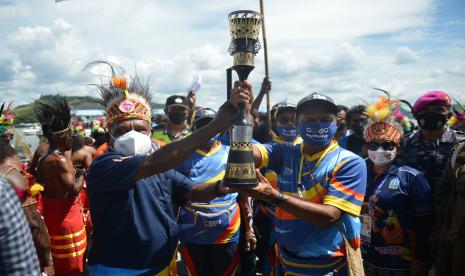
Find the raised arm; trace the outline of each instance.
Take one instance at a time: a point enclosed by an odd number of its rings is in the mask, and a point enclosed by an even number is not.
[[[231,103],[225,103],[220,109],[215,119],[207,125],[194,133],[179,141],[168,144],[147,157],[141,163],[137,172],[134,177],[136,180],[141,179],[154,174],[166,171],[173,168],[181,163],[191,154],[197,149],[201,147],[209,140],[218,133],[228,128],[235,117],[237,112]]]
[[[193,122],[195,113],[196,105],[196,92],[194,91],[189,91],[188,95],[187,96],[189,107],[189,113],[187,119],[187,120],[189,127],[191,127]]]
[[[244,103],[248,104],[252,101],[253,97],[251,90],[250,84],[245,83],[246,89],[239,85],[236,85],[231,92],[230,102],[227,102],[221,106],[215,118],[209,124],[183,139],[169,144],[150,155],[140,164],[139,168],[134,177],[136,180],[141,179],[154,174],[166,171],[173,168],[182,162],[191,154],[196,150],[206,144],[212,137],[228,128],[232,123],[238,114],[236,107],[239,103]]]
[[[268,79],[270,78],[265,77],[263,80],[260,91],[255,100],[253,101],[251,109],[251,114],[254,118],[258,117],[258,111],[264,96],[265,96],[267,92],[268,94],[270,90],[271,92],[271,81]]]

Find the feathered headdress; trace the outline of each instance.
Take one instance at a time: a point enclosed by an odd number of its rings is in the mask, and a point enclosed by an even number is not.
[[[47,136],[51,138],[61,138],[70,135],[71,125],[71,108],[66,98],[62,96],[58,95],[50,96],[40,100],[36,103],[35,110],[35,115],[40,124],[41,124],[44,136]]]
[[[398,100],[391,100],[389,92],[378,88],[374,88],[386,94],[381,96],[378,102],[367,106],[365,113],[369,118],[370,122],[365,131],[365,140],[368,142],[375,140],[384,140],[391,141],[397,144],[399,144],[403,134],[403,128],[401,125],[401,120],[409,119],[400,112],[399,104],[406,101]]]
[[[0,134],[4,133],[8,127],[14,124],[14,119],[16,118],[12,112],[12,108],[13,102],[12,100],[9,100],[6,109],[5,108],[5,102],[1,105],[0,110]]]
[[[130,79],[129,86],[128,81],[122,74],[118,74],[117,70],[124,73],[124,69],[115,64],[104,61],[97,61],[89,64],[83,69],[85,70],[96,65],[106,65],[110,67],[112,75],[110,83],[94,85],[100,90],[100,92],[102,99],[101,104],[106,108],[106,117],[107,127],[110,127],[114,123],[126,120],[139,119],[151,122],[151,111],[150,104],[151,100],[149,86],[148,84],[142,84],[140,78],[136,75]]]
[[[6,109],[5,106],[6,103],[4,102],[0,108],[0,125],[11,125],[14,123],[14,119],[16,118],[12,111],[13,100],[9,100]]]
[[[457,125],[459,123],[465,122],[465,108],[459,101],[454,98],[453,98],[454,100],[457,104],[462,110],[461,112],[459,111],[454,107],[453,110],[453,116],[449,119],[448,123],[447,121],[448,126],[452,127]]]

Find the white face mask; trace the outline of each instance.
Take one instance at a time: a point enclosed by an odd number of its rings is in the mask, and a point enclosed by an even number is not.
[[[395,149],[391,151],[387,151],[380,147],[375,151],[368,150],[368,155],[370,160],[375,164],[381,166],[385,165],[393,161],[396,156],[396,149]]]
[[[144,156],[152,152],[152,142],[150,136],[141,133],[134,130],[132,130],[119,137],[115,140],[114,147],[116,151],[126,156]]]

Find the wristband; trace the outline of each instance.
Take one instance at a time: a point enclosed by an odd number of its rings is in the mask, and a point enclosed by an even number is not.
[[[279,197],[277,197],[272,200],[272,204],[276,205],[277,206],[281,204],[285,201],[285,197],[283,193],[281,192],[280,191],[278,196]]]

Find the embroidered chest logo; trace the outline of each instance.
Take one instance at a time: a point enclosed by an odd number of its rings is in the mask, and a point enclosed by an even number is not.
[[[398,189],[400,184],[400,180],[397,178],[395,178],[391,180],[389,184],[389,189],[397,190]]]

